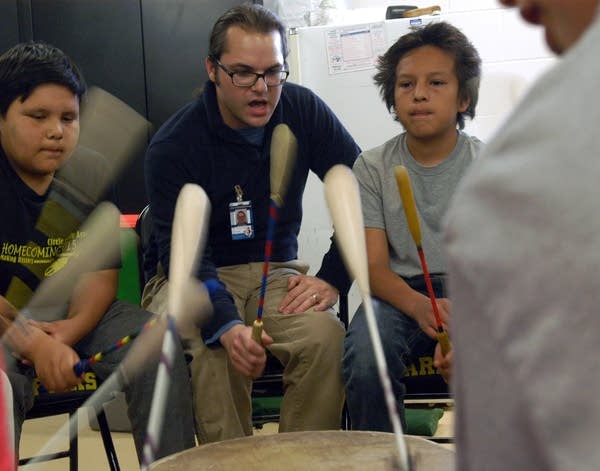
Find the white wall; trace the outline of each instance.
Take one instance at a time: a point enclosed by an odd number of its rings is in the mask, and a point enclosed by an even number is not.
[[[486,141],[490,138],[531,82],[550,66],[555,60],[545,44],[542,30],[525,24],[515,10],[499,7],[496,0],[441,0],[434,2],[430,0],[411,0],[410,4],[422,7],[435,3],[442,7],[442,18],[460,28],[473,43],[481,55],[483,73],[476,119],[467,124],[466,131]],[[322,183],[312,174],[307,185],[304,201],[305,214],[299,239],[300,247],[300,257],[311,262],[311,274],[318,270],[322,256],[329,245],[329,238],[332,231],[324,201]],[[386,6],[398,2],[369,0],[346,0],[346,7],[355,9],[337,17],[343,23],[380,21],[384,19]],[[350,296],[350,313],[352,314],[361,300],[354,286]],[[361,110],[333,109],[342,119],[343,113],[354,112],[359,114]]]

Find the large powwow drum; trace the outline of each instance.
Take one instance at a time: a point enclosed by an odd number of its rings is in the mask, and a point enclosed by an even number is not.
[[[192,471],[199,470],[226,471],[322,471],[355,470],[359,471],[395,470],[393,456],[396,451],[396,443],[393,434],[378,432],[344,431],[317,431],[315,432],[297,432],[249,437],[209,444],[184,451],[158,461],[150,468],[154,471]],[[454,471],[454,452],[436,443],[414,436],[405,436],[413,471]]]

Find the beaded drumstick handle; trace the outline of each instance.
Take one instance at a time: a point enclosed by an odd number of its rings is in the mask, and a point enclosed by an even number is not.
[[[156,321],[156,317],[147,322],[138,330],[120,339],[108,348],[93,355],[85,359],[82,359],[74,365],[74,372],[77,377],[81,377],[85,372],[89,370],[92,365],[102,360],[104,357],[128,344],[141,334],[145,330],[151,327]]]

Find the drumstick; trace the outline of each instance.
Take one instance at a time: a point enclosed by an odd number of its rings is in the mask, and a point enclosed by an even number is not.
[[[9,317],[14,321],[8,328],[7,336],[11,336],[10,330],[14,328],[22,329],[26,333],[28,328],[26,318],[31,318],[37,321],[51,321],[59,319],[64,316],[65,306],[71,295],[73,287],[79,276],[85,272],[97,271],[107,266],[111,266],[118,257],[120,250],[118,233],[114,231],[118,227],[119,211],[110,203],[102,203],[92,213],[78,231],[86,235],[77,245],[67,264],[62,265],[53,275],[46,278],[40,284],[27,305],[20,313],[5,300],[3,304],[3,309],[8,309]],[[125,345],[139,334],[139,332],[125,337],[106,350],[81,361],[74,365],[75,376],[81,376],[90,365],[99,360],[105,355]]]
[[[78,243],[72,254],[69,258],[58,258],[56,262],[45,271],[49,272],[55,270],[54,274],[46,277],[38,287],[25,308],[21,313],[33,319],[40,321],[51,321],[60,319],[64,314],[64,306],[70,298],[75,283],[82,273],[100,270],[114,263],[118,259],[120,251],[120,243],[118,231],[120,213],[112,203],[101,203],[89,216],[79,230],[80,233],[85,235]]]
[[[171,257],[176,259],[175,265],[181,268],[169,273],[169,291],[179,293],[168,297],[169,312],[177,313],[181,312],[183,306],[187,315],[175,316],[177,320],[177,331],[188,333],[203,320],[193,313],[209,311],[205,295],[198,295],[198,291],[203,289],[200,282],[189,276],[185,278],[185,273],[192,273],[198,260],[189,254],[201,253],[206,235],[205,225],[203,221],[206,217],[205,213],[209,210],[209,203],[203,190],[195,185],[191,192],[201,193],[205,196],[192,196],[204,206],[185,208],[186,222],[190,226],[200,228],[200,235],[197,230],[188,231],[180,223],[173,238],[177,240],[173,244],[175,254]],[[122,338],[106,349],[78,362],[74,367],[76,376],[81,376],[90,366],[116,350],[123,347],[133,340],[145,329],[149,327],[156,321],[152,319],[140,329]],[[185,193],[189,192],[190,188],[185,188]],[[193,322],[185,322],[189,318]],[[187,197],[186,202],[191,198]]]
[[[151,328],[143,329],[136,341],[131,344],[127,354],[118,367],[85,402],[81,407],[87,407],[97,410],[105,404],[114,398],[114,393],[123,389],[136,380],[138,373],[158,359],[166,326],[165,318],[155,318]],[[43,446],[36,454],[35,458],[28,463],[34,464],[39,461],[43,456],[56,448],[65,435],[69,436],[70,424],[68,420]],[[196,300],[194,304],[204,306],[195,319],[191,319],[187,321],[201,322],[210,311],[211,307],[210,300],[206,290],[201,289],[201,300]],[[69,420],[76,421],[76,415]]]
[[[147,322],[138,330],[116,341],[115,343],[104,350],[97,353],[85,359],[82,359],[74,365],[75,376],[82,377],[85,372],[89,370],[92,365],[102,360],[111,353],[122,348],[130,343],[134,340],[145,330],[152,327],[152,326],[157,320],[154,318]]]
[[[94,150],[108,160],[109,168],[105,175],[90,175],[87,179],[80,173],[74,176],[78,187],[85,192],[92,188],[97,188],[95,195],[96,199],[102,196],[102,186],[97,184],[100,180],[105,186],[115,179],[139,152],[145,149],[151,128],[151,124],[141,115],[127,104],[106,91],[98,87],[91,87],[86,95],[82,105],[80,124],[79,146]]]
[[[437,330],[437,338],[444,356],[450,351],[451,347],[447,333],[443,327],[431,281],[423,249],[421,243],[421,235],[420,228],[416,206],[407,169],[401,165],[397,165],[394,170],[398,188],[400,195],[410,233],[416,246],[421,263],[428,293],[433,309]]]
[[[13,329],[18,329],[26,334],[28,326],[26,315],[38,320],[55,320],[61,318],[64,312],[64,306],[71,296],[73,287],[79,276],[86,272],[95,271],[110,265],[118,256],[120,250],[118,233],[114,232],[118,227],[119,211],[111,203],[103,203],[96,208],[81,227],[80,232],[86,234],[84,238],[79,242],[68,262],[53,274],[42,281],[21,314],[5,300],[2,309],[8,309],[8,318],[13,320],[5,333],[9,338]],[[129,371],[128,376],[133,377],[136,369],[145,364],[148,360],[151,342],[146,334],[143,352],[133,357],[119,369],[119,374],[115,373],[110,381],[106,381],[99,390],[95,399],[90,398],[87,404],[96,408],[111,399],[113,391],[120,389],[127,383],[124,378],[125,368]],[[42,449],[46,450],[56,448],[56,442],[64,436],[64,428],[62,433],[55,434]],[[47,453],[42,451],[39,456]]]
[[[121,391],[135,380],[137,374],[152,363],[160,348],[160,343],[164,333],[165,324],[159,319],[151,329],[145,329],[136,341],[132,343],[129,351],[118,367],[82,405],[81,408],[90,408],[97,411],[106,403],[114,399],[115,392]],[[67,435],[71,441],[74,437],[70,436],[71,425],[77,420],[75,413],[69,418],[54,435],[50,437],[36,453],[36,456],[27,464],[35,464],[42,460],[43,456],[56,449]]]
[[[123,102],[101,89],[92,86],[82,103],[80,123],[81,131],[77,148],[73,156],[56,174],[49,194],[36,225],[36,230],[50,234],[56,238],[70,236],[86,218],[89,208],[95,207],[110,182],[135,154],[134,150],[145,142],[149,129],[149,124],[144,118]],[[119,234],[111,234],[112,226],[108,218],[103,221],[99,216],[99,224],[79,231],[89,233],[77,250],[83,255],[59,258],[48,268],[61,275],[45,276],[22,313],[28,313],[36,320],[57,320],[65,312],[55,307],[65,304],[71,296],[74,282],[82,272],[94,270],[119,255]],[[77,158],[79,152],[97,151],[110,162],[101,169],[95,166],[96,154],[89,159]],[[118,228],[118,211],[113,213]],[[90,216],[86,224],[91,225],[94,219]],[[84,245],[95,246],[87,249]],[[23,323],[19,316],[18,323]],[[68,259],[69,263],[62,267]]]
[[[150,128],[148,121],[126,104],[102,89],[93,86],[82,101],[80,124],[81,130],[77,147],[72,156],[55,175],[49,200],[63,201],[67,199],[67,208],[72,213],[77,213],[81,207],[95,206],[105,194],[108,187],[146,144]],[[52,219],[56,221],[56,215],[52,213]],[[79,222],[86,218],[84,213]]]
[[[324,179],[325,194],[335,231],[335,237],[346,267],[351,275],[357,282],[364,304],[367,323],[375,355],[379,376],[381,381],[385,399],[396,440],[399,462],[402,470],[410,470],[406,445],[402,434],[402,430],[382,345],[375,317],[369,283],[366,246],[362,213],[358,184],[350,168],[343,165],[336,165],[329,170]]]
[[[51,191],[42,211],[36,227],[45,233],[70,235],[68,234],[86,219],[85,208],[96,206],[109,184],[134,156],[136,149],[146,141],[149,129],[149,122],[123,102],[98,87],[91,87],[82,104],[79,142],[73,156],[56,174]],[[31,316],[37,320],[58,320],[56,309],[48,311],[48,306],[60,304],[69,300],[75,278],[81,273],[80,266],[86,267],[85,271],[94,271],[93,266],[108,262],[119,254],[119,234],[109,234],[112,227],[118,227],[118,214],[115,226],[109,223],[99,224],[87,231],[92,237],[86,237],[84,244],[95,244],[95,249],[80,248],[87,261],[80,260],[79,265],[73,263],[75,257],[65,266],[74,276],[62,272],[60,277],[49,276],[40,285],[29,302],[27,309],[32,312],[37,309],[39,314]],[[98,152],[101,156],[93,155],[86,159],[77,157],[82,152]],[[102,166],[102,173],[95,163],[96,159],[105,159],[108,165]],[[60,256],[54,265],[61,262]],[[96,237],[100,232],[105,236]]]
[[[77,244],[70,257],[58,258],[52,266],[48,268],[45,272],[55,271],[52,275],[44,278],[25,307],[20,312],[12,306],[8,300],[3,300],[3,314],[7,315],[2,323],[7,325],[2,329],[9,340],[13,335],[25,340],[29,327],[27,317],[39,321],[54,321],[64,317],[68,301],[72,293],[73,287],[79,277],[85,272],[96,271],[112,264],[117,258],[120,251],[118,233],[114,232],[118,226],[119,212],[113,204],[103,203],[96,208],[81,227],[79,232],[86,235]],[[8,361],[14,361],[11,356]]]
[[[178,196],[173,220],[170,257],[168,295],[168,312],[175,317],[177,329],[182,332],[186,319],[192,317],[197,320],[197,316],[190,316],[188,311],[198,312],[204,308],[205,296],[198,296],[199,290],[205,292],[204,286],[194,275],[201,256],[204,250],[211,207],[208,197],[200,185],[188,183],[183,186]]]
[[[209,210],[209,204],[205,194],[197,185],[186,185],[182,191],[183,210],[179,211],[180,215],[174,223],[175,231],[171,261],[169,293],[169,304],[174,314],[173,319],[169,315],[170,333],[164,336],[165,346],[161,362],[169,362],[174,348],[175,323],[179,331],[189,333],[191,328],[196,328],[204,319],[211,309],[208,295],[201,282],[192,277],[197,259],[194,254],[201,254],[204,243],[206,214]],[[74,367],[75,375],[80,376],[94,363],[101,360],[105,355],[123,347],[140,334],[142,334],[141,342],[137,342],[126,356],[130,380],[134,371],[144,366],[157,350],[163,329],[151,329],[154,333],[150,337],[147,328],[156,323],[156,319],[152,319],[139,330],[123,338],[107,349],[77,363]],[[168,381],[157,379],[156,388],[168,389]],[[154,426],[160,430],[161,422],[156,420],[156,414],[161,412],[159,408],[155,413]],[[152,402],[164,406],[164,401],[160,398]],[[120,387],[130,382],[119,380]],[[148,463],[153,462],[152,455],[148,455]],[[156,430],[152,436],[157,437]],[[93,248],[95,244],[87,244]],[[83,261],[90,257],[82,257]],[[186,280],[185,273],[189,274]]]
[[[185,325],[189,323],[189,318],[197,319],[197,313],[193,311],[201,307],[194,297],[189,295],[190,290],[194,293],[203,284],[194,277],[196,263],[204,248],[206,229],[210,207],[207,195],[200,186],[186,183],[180,191],[175,208],[172,230],[169,274],[167,328],[163,337],[162,350],[154,390],[143,453],[141,470],[146,470],[153,461],[160,442],[165,409],[167,401],[177,339],[176,322]]]
[[[188,311],[192,313],[204,313],[201,315],[191,315],[183,316],[177,320],[176,327],[177,332],[188,334],[200,324],[212,309],[206,293],[197,293],[204,290],[195,282],[190,282],[185,294],[181,298],[184,305],[188,307]],[[106,349],[79,361],[74,367],[75,374],[79,377],[89,370],[92,365],[102,360],[108,355],[124,347],[133,341],[147,329],[152,328],[158,319],[152,318],[139,329],[118,340]],[[206,292],[210,294],[215,286],[205,285]],[[196,302],[198,307],[194,307]],[[184,322],[187,320],[191,322]]]
[[[296,158],[297,148],[297,139],[286,124],[279,124],[274,129],[271,142],[270,155],[270,203],[263,269],[257,315],[253,325],[252,337],[257,343],[261,344],[263,324],[262,320],[269,265],[271,256],[274,233],[278,210],[284,203],[284,199]]]

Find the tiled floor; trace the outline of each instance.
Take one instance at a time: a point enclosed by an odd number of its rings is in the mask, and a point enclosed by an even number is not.
[[[108,466],[101,439],[100,433],[90,429],[86,411],[79,411],[79,469],[83,471],[106,471]],[[20,452],[22,457],[35,455],[67,420],[67,415],[25,421],[21,442]],[[138,464],[131,434],[125,433],[112,432],[112,436],[122,471],[138,470]],[[68,463],[67,458],[50,462],[20,467],[19,469],[25,471],[64,471],[68,469]],[[453,410],[449,406],[440,420],[437,432],[433,437],[452,437],[452,430]],[[265,425],[262,430],[256,430],[255,434],[269,434],[277,432],[277,424],[271,423]],[[67,442],[66,435],[58,449],[66,448]],[[451,449],[454,445],[442,445]]]

